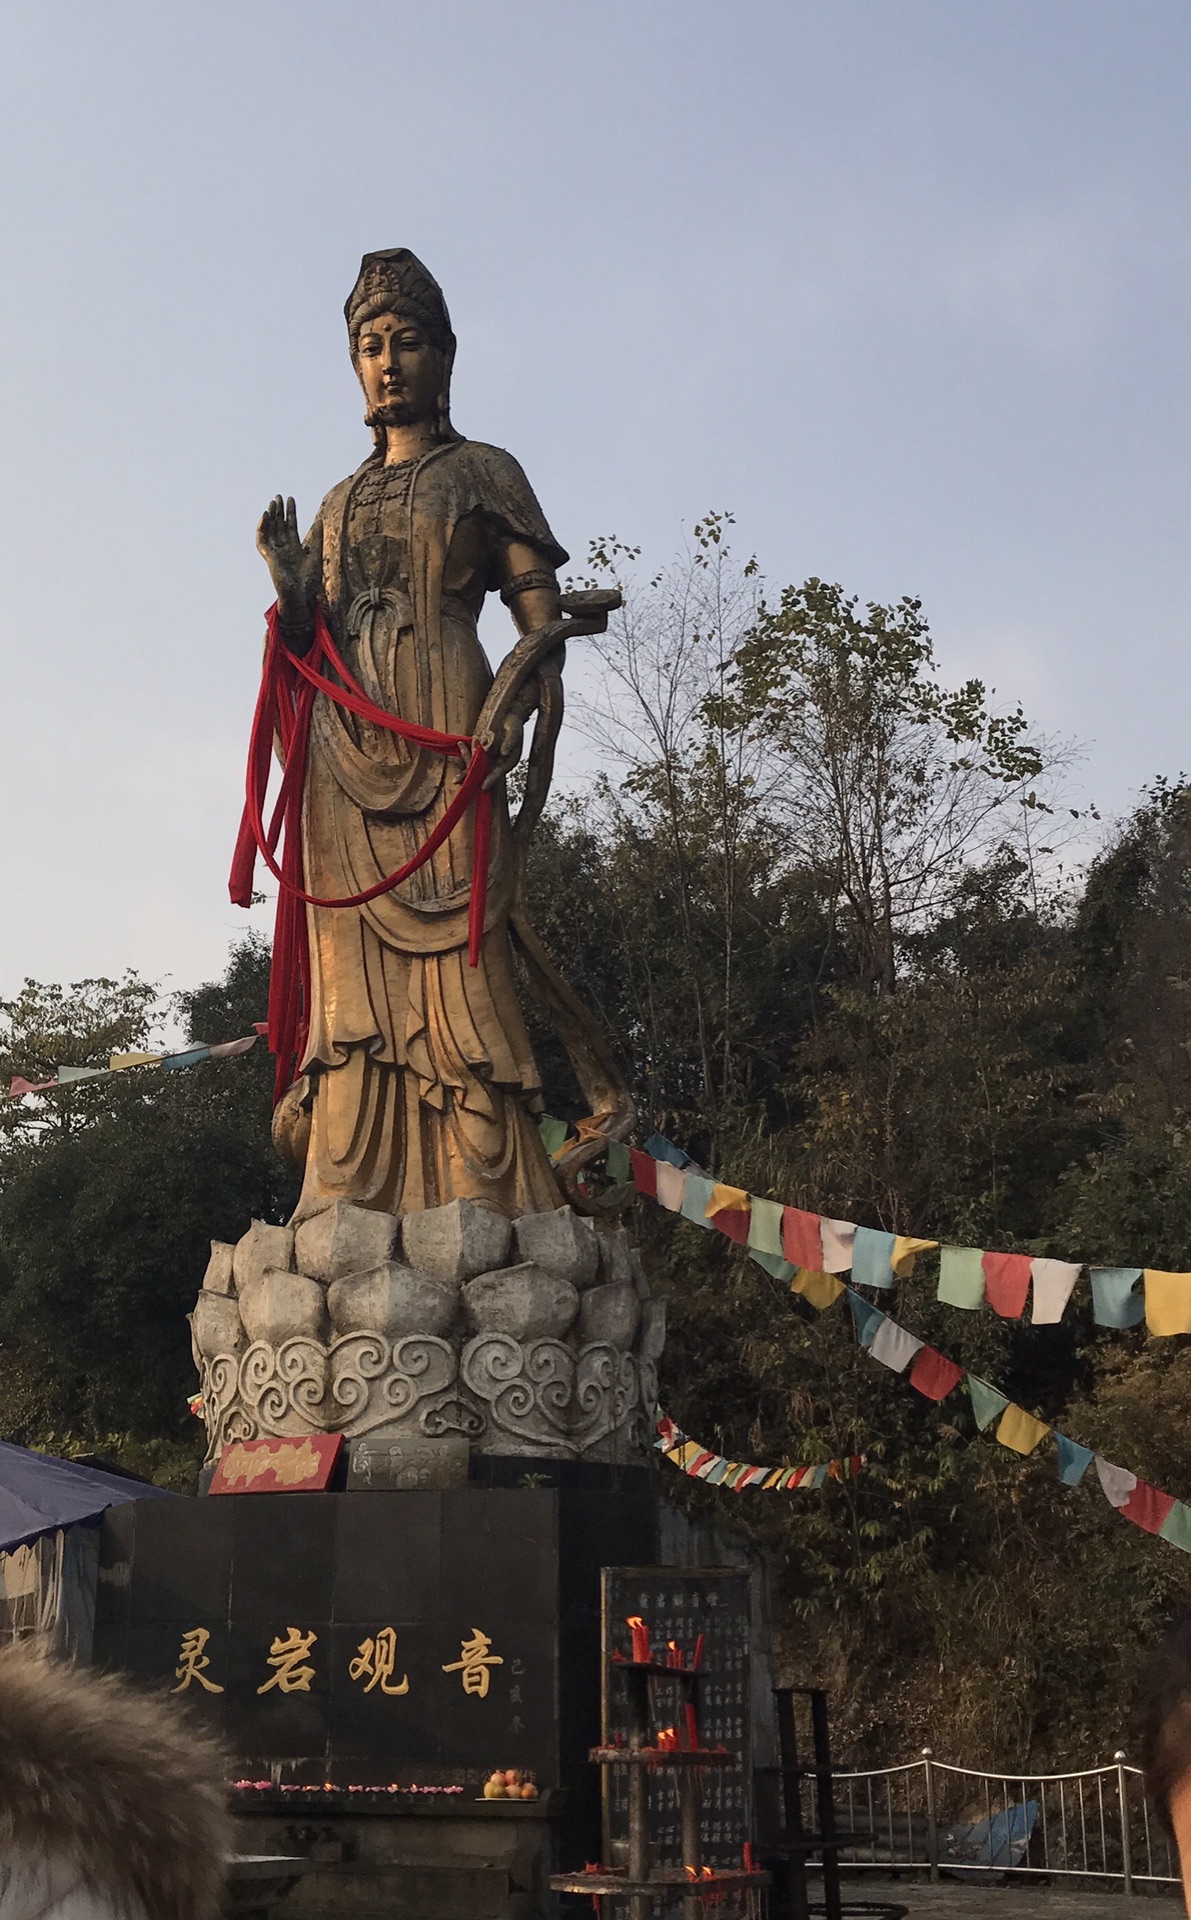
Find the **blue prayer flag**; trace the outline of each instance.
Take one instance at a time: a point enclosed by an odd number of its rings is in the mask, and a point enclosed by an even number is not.
[[[865,1348],[870,1347],[879,1327],[886,1317],[884,1313],[850,1288],[847,1289],[849,1305],[852,1311],[857,1338],[860,1345]]]
[[[659,1133],[654,1131],[645,1142],[644,1151],[656,1159],[664,1161],[681,1169],[690,1164],[689,1156]]]
[[[1142,1270],[1137,1268],[1094,1268],[1090,1269],[1095,1323],[1099,1325],[1121,1329],[1139,1325],[1145,1317],[1144,1294],[1132,1291],[1142,1276]]]
[[[854,1285],[863,1285],[880,1289],[891,1289],[894,1281],[893,1260],[896,1236],[892,1233],[858,1226],[855,1235],[852,1258],[852,1280]]]
[[[162,1071],[180,1070],[205,1061],[211,1057],[210,1046],[203,1044],[180,1053],[163,1058],[160,1063]]]
[[[1053,1430],[1059,1456],[1059,1479],[1068,1486],[1078,1485],[1094,1457],[1094,1451],[1073,1441],[1057,1430]]]

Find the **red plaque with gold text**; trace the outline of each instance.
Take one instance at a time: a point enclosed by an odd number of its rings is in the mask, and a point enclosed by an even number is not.
[[[230,1443],[223,1451],[209,1489],[211,1495],[224,1494],[326,1490],[343,1444],[343,1434],[328,1434],[291,1438],[264,1438]]]

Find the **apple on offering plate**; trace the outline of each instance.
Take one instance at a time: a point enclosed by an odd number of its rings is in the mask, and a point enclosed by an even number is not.
[[[495,1770],[484,1783],[483,1794],[484,1799],[532,1800],[538,1797],[538,1787],[518,1769]]]

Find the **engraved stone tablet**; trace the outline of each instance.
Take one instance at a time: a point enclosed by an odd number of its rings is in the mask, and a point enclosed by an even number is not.
[[[423,1490],[456,1487],[468,1483],[469,1443],[461,1436],[424,1438],[384,1431],[382,1427],[350,1442],[348,1490]]]

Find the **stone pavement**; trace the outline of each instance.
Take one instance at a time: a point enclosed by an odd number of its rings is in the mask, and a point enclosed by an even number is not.
[[[1020,1883],[992,1886],[952,1881],[935,1886],[910,1881],[885,1882],[858,1876],[844,1881],[844,1901],[889,1901],[908,1908],[910,1920],[1152,1920],[1183,1920],[1184,1907],[1174,1890],[1157,1895],[1144,1894],[1127,1901],[1121,1893],[1112,1891],[1078,1892]],[[812,1890],[812,1900],[822,1895]]]

